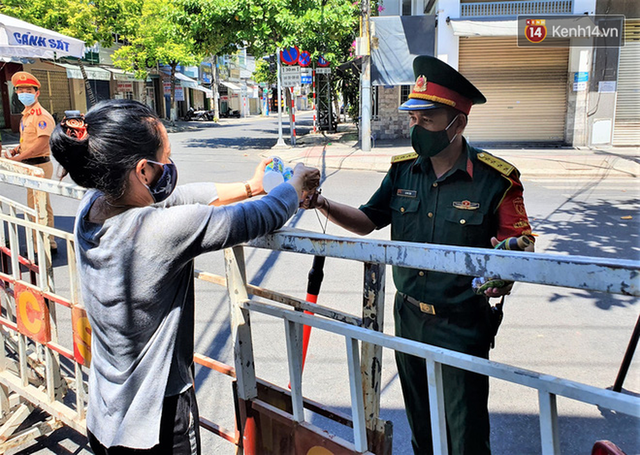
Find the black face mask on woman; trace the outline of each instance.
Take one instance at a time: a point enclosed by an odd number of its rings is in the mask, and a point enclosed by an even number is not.
[[[426,157],[432,157],[437,155],[449,145],[456,138],[457,133],[450,141],[447,134],[448,130],[458,117],[458,114],[454,118],[444,130],[438,131],[430,131],[419,125],[414,125],[411,129],[411,142],[412,146],[418,155]]]
[[[176,166],[170,158],[170,163],[161,163],[150,160],[146,161],[159,165],[163,167],[163,173],[155,184],[147,187],[156,204],[165,200],[166,200],[173,192],[177,184],[178,175]]]

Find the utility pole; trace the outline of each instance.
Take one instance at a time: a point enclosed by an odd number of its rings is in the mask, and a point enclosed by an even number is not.
[[[370,38],[370,0],[362,0],[362,13],[361,40],[363,47],[363,54],[361,78],[361,117],[360,121],[361,149],[364,151],[371,151],[371,85]]]
[[[277,85],[278,119],[278,138],[276,146],[286,146],[283,138],[282,129],[282,108],[281,85],[281,71],[280,52],[280,48],[277,48],[276,52],[277,70]]]

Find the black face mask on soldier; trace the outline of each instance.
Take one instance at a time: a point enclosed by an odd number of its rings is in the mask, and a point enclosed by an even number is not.
[[[458,117],[458,114],[454,118],[444,130],[438,131],[430,131],[419,125],[414,125],[411,129],[411,143],[413,148],[418,155],[426,157],[432,157],[437,155],[449,145],[457,137],[457,133],[450,141],[447,132],[448,130]]]

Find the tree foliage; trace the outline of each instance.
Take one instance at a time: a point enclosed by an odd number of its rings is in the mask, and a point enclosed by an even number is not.
[[[312,53],[313,58],[322,55],[331,62],[339,62],[344,60],[358,31],[359,10],[357,4],[342,0],[175,0],[184,13],[179,19],[200,50],[216,55],[231,53],[237,48],[246,47],[248,52],[257,57],[275,54],[277,48],[286,48],[295,45]]]
[[[34,24],[84,41],[88,47],[98,43],[104,47],[109,47],[113,44],[114,34],[127,36],[135,31],[131,27],[130,18],[139,14],[143,0],[3,0],[0,4],[0,13],[21,19]]]

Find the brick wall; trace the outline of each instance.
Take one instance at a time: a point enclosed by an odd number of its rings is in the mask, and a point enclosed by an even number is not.
[[[378,89],[378,118],[371,121],[372,132],[375,136],[377,140],[386,139],[409,138],[408,113],[398,111],[400,96],[400,87],[398,86],[387,88],[380,86]]]

